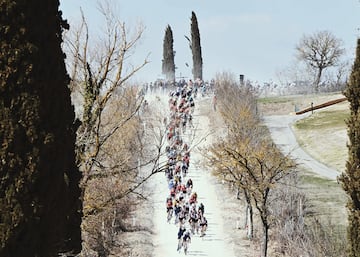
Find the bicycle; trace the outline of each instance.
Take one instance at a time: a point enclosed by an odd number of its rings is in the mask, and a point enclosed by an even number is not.
[[[169,208],[167,212],[167,222],[169,223],[172,217],[173,213],[173,208]]]
[[[188,238],[182,240],[182,247],[183,245],[185,255],[187,255],[188,251],[189,244],[191,240],[189,236]]]
[[[183,245],[183,240],[181,237],[178,241],[178,244],[177,251],[181,252],[180,251]]]
[[[201,225],[199,226],[201,226],[200,237],[204,237],[205,236],[206,228],[207,230],[207,225],[203,224]]]

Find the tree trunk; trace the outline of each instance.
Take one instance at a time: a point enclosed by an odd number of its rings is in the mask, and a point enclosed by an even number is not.
[[[249,221],[248,216],[249,214],[248,209],[248,205],[247,203],[245,210],[245,215],[244,226],[245,230],[248,226],[248,219]]]
[[[253,237],[253,211],[251,203],[251,200],[249,196],[246,191],[245,189],[244,192],[244,193],[247,205],[246,206],[246,210],[245,225],[245,229],[247,229],[247,235],[249,239],[252,239]]]
[[[322,72],[323,69],[321,68],[319,68],[317,74],[315,82],[315,93],[318,93],[319,91],[319,85],[321,80]]]
[[[249,212],[248,216],[249,220],[248,222],[249,222],[247,235],[249,239],[252,239],[253,237],[253,211],[252,206],[250,203],[248,206],[248,212]]]
[[[261,257],[267,257],[267,252],[268,236],[268,231],[269,227],[267,223],[267,220],[264,220],[262,221],[263,225],[263,233],[261,245]]]

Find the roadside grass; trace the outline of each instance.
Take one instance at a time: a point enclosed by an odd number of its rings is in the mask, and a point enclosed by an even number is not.
[[[314,106],[320,104],[321,104],[327,101],[334,100],[345,96],[340,92],[332,92],[334,93],[318,94],[298,95],[282,96],[262,97],[257,99],[258,104],[260,111],[263,115],[273,115],[286,114],[293,113],[311,106],[312,102]]]
[[[309,94],[293,95],[275,96],[259,97],[258,99],[259,103],[275,103],[292,102],[294,103],[299,102],[303,102],[304,99],[306,103],[314,102],[315,103],[324,99],[332,100],[335,98],[340,97],[344,97],[342,93],[340,92],[331,92],[329,93]]]
[[[315,112],[309,116],[296,122],[293,127],[299,145],[312,156],[319,161],[339,171],[339,174],[344,171],[348,154],[346,145],[347,137],[347,126],[345,121],[349,116],[349,111],[347,103],[342,103]],[[316,216],[325,222],[329,222],[332,226],[336,226],[338,232],[346,234],[347,215],[346,208],[347,197],[340,184],[335,181],[328,180],[314,175],[308,172],[303,172],[300,181],[301,186],[306,192],[312,206],[311,208],[316,210]]]
[[[345,165],[347,157],[347,149],[346,145],[347,139],[347,127],[345,121],[349,115],[349,108],[347,102],[342,102],[337,104],[316,110],[305,118],[298,121],[294,124],[293,129],[299,144],[305,151],[319,161],[341,172],[345,169]],[[329,101],[344,97],[341,92],[333,92],[335,93],[282,96],[258,98],[258,109],[262,115],[278,115],[291,114],[295,115],[294,112],[310,107],[311,102],[315,106]]]
[[[295,128],[303,130],[314,129],[325,129],[329,128],[334,129],[346,129],[346,126],[345,121],[349,116],[349,111],[347,110],[327,110],[325,111],[320,111],[315,113],[311,116],[307,118],[300,120],[295,124]]]
[[[345,120],[348,114],[346,113],[347,105],[342,102],[333,106],[318,110],[303,120],[293,128],[299,142],[305,150],[316,159],[322,162],[340,167],[344,164],[347,156],[346,141],[346,127]],[[341,186],[337,181],[333,181],[317,176],[301,167],[299,167],[299,189],[306,194],[306,206],[308,211],[307,221],[310,226],[314,218],[321,221],[321,225],[329,231],[336,233],[336,235],[332,234],[332,242],[336,243],[337,238],[346,238],[346,228],[347,220],[346,201],[347,197]],[[267,115],[282,115],[292,113],[296,110],[300,110],[309,107],[311,102],[315,105],[339,98],[344,96],[339,93],[330,93],[332,94],[284,96],[260,98],[257,100],[259,113],[264,116]],[[232,239],[238,252],[255,247],[253,240],[251,245],[245,245],[245,230],[236,228],[232,228]],[[208,109],[206,115],[209,115],[213,127],[218,131],[224,129],[221,121],[216,114]],[[225,219],[231,221],[230,224],[234,224],[238,221],[234,219],[231,211],[229,211]],[[226,201],[228,206],[232,205],[229,210],[234,210],[235,205],[239,209],[239,202]],[[312,148],[317,148],[322,154],[313,155]],[[220,194],[224,194],[223,188],[219,181],[218,185]],[[330,141],[335,141],[336,145],[329,146]],[[236,217],[240,214],[243,206],[242,205]],[[236,200],[232,195],[232,199]],[[337,147],[339,144],[341,148]]]
[[[292,102],[298,97],[285,96],[281,97],[282,96],[277,96],[275,97],[266,97],[258,98],[258,103],[263,104],[268,104],[266,103],[274,104],[278,104]]]
[[[338,227],[338,230],[345,234],[347,222],[347,218],[346,203],[347,197],[340,184],[339,185],[336,181],[332,181],[321,177],[313,176],[315,175],[304,170],[302,170],[299,177],[300,183],[299,187],[306,192],[308,200],[309,206],[310,216],[314,216],[322,220],[322,223],[326,224],[328,223]]]
[[[314,112],[309,116],[296,122],[293,126],[293,130],[300,146],[309,154],[319,161],[341,172],[344,171],[348,153],[348,150],[346,145],[347,141],[347,128],[346,121],[349,116],[348,103],[343,103]]]
[[[323,163],[339,171],[339,174],[344,171],[348,153],[346,145],[347,139],[347,126],[345,121],[349,116],[348,102],[343,102],[325,108],[316,110],[312,113],[294,124],[292,128],[296,136],[299,145],[314,158]],[[340,184],[336,181],[332,181],[318,176],[302,168],[299,171],[299,188],[304,191],[308,199],[309,217],[314,217],[321,220],[324,225],[335,229],[340,237],[346,237],[347,214],[346,205],[347,197]],[[262,115],[278,115],[289,114],[292,109],[301,110],[308,107],[311,102],[315,105],[339,98],[344,96],[339,93],[333,94],[305,95],[290,97],[278,97],[259,99],[258,102]]]

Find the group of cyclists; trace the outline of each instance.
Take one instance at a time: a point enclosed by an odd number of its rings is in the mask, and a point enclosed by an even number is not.
[[[183,87],[189,84],[193,84],[194,88],[193,93],[195,97],[199,92],[203,96],[208,93],[213,91],[214,89],[215,84],[215,80],[213,79],[209,81],[205,81],[198,79],[194,81],[191,80],[191,79],[187,81],[183,76],[182,78],[176,81],[168,81],[164,79],[158,79],[154,82],[146,83],[141,86],[141,93],[145,94],[147,92],[163,92],[176,89],[178,87]]]
[[[198,198],[197,193],[193,191],[193,182],[188,173],[190,165],[190,148],[182,136],[186,133],[186,128],[193,127],[192,121],[195,105],[194,84],[190,80],[189,82],[179,86],[174,90],[169,93],[169,106],[170,112],[169,119],[164,119],[166,127],[166,135],[168,144],[166,147],[167,163],[165,173],[168,184],[169,194],[166,200],[167,222],[172,223],[179,227],[177,235],[178,242],[177,251],[181,252],[182,248],[187,255],[188,248],[191,241],[191,237],[196,234],[201,237],[205,236],[205,233],[208,226],[207,220],[205,216],[205,209],[203,204],[198,202]]]

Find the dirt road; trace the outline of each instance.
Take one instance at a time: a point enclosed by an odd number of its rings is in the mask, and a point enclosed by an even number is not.
[[[194,146],[191,152],[191,157],[189,171],[187,178],[191,177],[194,183],[193,192],[198,193],[198,203],[203,203],[205,207],[205,215],[208,221],[209,226],[205,236],[201,237],[197,234],[193,235],[188,254],[190,256],[202,256],[215,257],[222,256],[231,257],[235,256],[232,247],[227,242],[229,235],[224,232],[224,222],[222,212],[222,207],[223,197],[216,192],[216,188],[211,177],[210,172],[203,168],[200,164],[203,157],[198,149],[210,143],[213,138],[209,134],[209,118],[199,114],[199,110],[195,109],[194,118],[194,122],[195,134],[195,139],[190,146]],[[167,181],[164,174],[158,174],[154,181],[154,218],[153,216],[155,230],[154,237],[154,251],[153,256],[160,257],[164,256],[168,257],[184,255],[183,251],[177,253],[177,239],[178,225],[174,225],[174,218],[169,224],[166,220],[166,213],[165,202],[169,192]],[[167,101],[168,99],[166,95],[160,95],[161,103],[164,108],[168,108]],[[192,132],[187,135],[183,135],[185,141],[189,142],[190,138],[190,134],[194,135]]]
[[[303,165],[308,170],[318,175],[335,181],[339,173],[335,170],[330,168],[314,159],[301,148],[297,142],[291,126],[295,121],[301,119],[305,117],[310,114],[305,114],[303,115],[282,115],[264,116],[264,124],[269,128],[273,141],[279,146],[282,151],[286,154],[290,153],[291,157],[296,160],[298,164]]]

